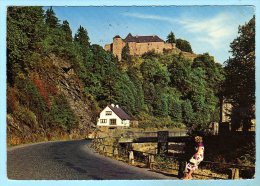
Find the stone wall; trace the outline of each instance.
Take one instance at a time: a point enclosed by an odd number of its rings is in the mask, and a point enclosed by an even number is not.
[[[175,44],[173,44],[162,42],[150,42],[140,43],[132,42],[128,42],[129,49],[130,51],[130,55],[142,55],[145,53],[149,51],[154,51],[157,53],[163,53],[164,49],[169,50],[176,49],[176,48]],[[123,47],[127,44],[122,40],[123,39],[118,37],[113,39],[113,43],[111,44],[106,44],[103,48],[107,51],[111,51],[114,55],[118,57],[119,61],[121,61],[122,57],[122,51]]]
[[[163,49],[165,49],[166,44],[163,42],[150,42],[146,43],[136,43],[136,50],[134,51],[135,55],[141,55],[149,51],[155,51],[157,53],[163,53]],[[168,49],[168,44],[167,47]]]
[[[152,42],[142,43],[130,42],[128,43],[130,51],[130,55],[142,55],[147,52],[150,51],[155,51],[157,53],[163,53],[163,50],[166,49],[173,49],[175,48],[175,44],[171,44],[162,42]]]
[[[107,44],[104,46],[104,50],[109,51],[111,52],[112,50],[112,44]]]

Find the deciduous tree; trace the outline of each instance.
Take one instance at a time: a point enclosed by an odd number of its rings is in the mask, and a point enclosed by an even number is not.
[[[176,47],[185,52],[188,52],[193,53],[190,43],[188,41],[181,39],[177,39],[176,42]]]
[[[225,85],[225,96],[231,101],[235,111],[237,112],[232,113],[240,113],[237,116],[241,122],[238,124],[232,125],[238,127],[243,126],[243,130],[246,131],[250,128],[251,124],[251,120],[255,118],[255,112],[254,108],[255,104],[255,16],[249,22],[242,26],[239,26],[238,31],[238,36],[230,45],[231,49],[232,57],[228,59],[225,63],[226,80]],[[234,126],[234,131],[236,128]]]

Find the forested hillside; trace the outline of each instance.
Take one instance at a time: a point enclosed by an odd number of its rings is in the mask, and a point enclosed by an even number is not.
[[[88,35],[87,28],[79,27],[74,37],[67,20],[61,21],[55,16],[55,12],[51,8],[45,11],[40,7],[9,7],[7,14],[7,98],[8,108],[7,112],[8,144],[14,144],[68,137],[75,138],[84,136],[94,129],[99,111],[108,104],[112,103],[119,104],[128,113],[139,120],[140,127],[179,127],[184,126],[196,130],[205,128],[213,121],[219,121],[219,94],[224,77],[224,71],[221,65],[215,62],[213,57],[206,53],[196,57],[193,61],[184,57],[182,53],[176,54],[169,52],[160,55],[149,52],[140,57],[129,56],[126,50],[123,55],[125,59],[120,62],[110,53],[105,51],[101,46],[90,43]]]

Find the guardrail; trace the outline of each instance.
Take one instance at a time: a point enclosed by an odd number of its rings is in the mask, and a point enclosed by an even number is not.
[[[117,140],[112,144],[105,144],[107,138],[98,138],[93,140],[91,147],[97,151],[98,153],[128,162],[130,164],[142,163],[146,167],[150,169],[158,171],[173,170],[176,172],[178,177],[181,178],[184,173],[183,173],[185,166],[186,159],[179,157],[178,158],[173,156],[162,155],[146,152],[134,150],[131,143],[125,143],[124,145],[120,145]],[[201,173],[199,174],[197,173],[198,176],[208,177],[212,179],[239,179],[240,177],[247,178],[252,178],[255,173],[255,166],[248,166],[236,164],[215,162],[207,161],[202,161],[199,167],[200,170],[214,170],[215,172],[226,176],[218,176],[218,174],[214,174],[204,175]]]

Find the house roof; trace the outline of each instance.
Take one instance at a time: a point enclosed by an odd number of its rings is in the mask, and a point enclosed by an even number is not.
[[[110,105],[107,106],[120,118],[124,120],[130,120],[133,118],[131,117],[126,113],[125,114],[124,110],[119,107],[115,106],[114,107]]]
[[[156,35],[148,36],[133,36],[131,35],[133,34],[129,33],[124,40],[126,42],[135,42],[139,43],[152,42],[164,42],[164,40],[163,40]]]

